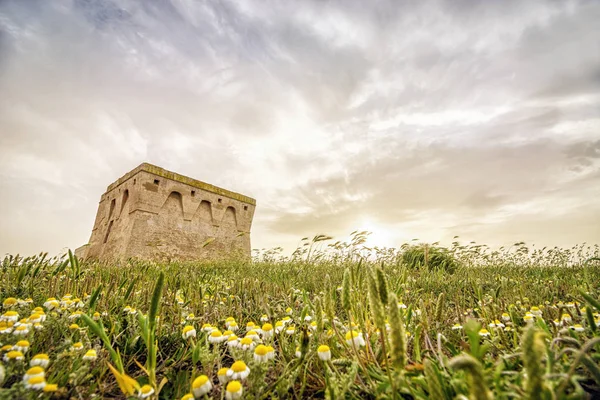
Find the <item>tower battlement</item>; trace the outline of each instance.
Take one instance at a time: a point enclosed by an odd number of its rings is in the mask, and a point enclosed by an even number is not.
[[[253,198],[166,170],[148,163],[143,163],[108,186],[106,191],[101,197],[92,233],[88,244],[77,249],[76,254],[81,257],[104,260],[135,258],[154,260],[175,259],[184,260],[207,259],[250,255],[250,231],[256,203]]]

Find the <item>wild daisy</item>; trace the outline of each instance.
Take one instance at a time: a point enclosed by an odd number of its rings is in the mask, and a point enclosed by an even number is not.
[[[147,384],[145,385],[143,385],[138,391],[138,398],[143,399],[150,397],[151,395],[155,393],[155,391],[153,387]]]
[[[490,336],[490,332],[487,329],[483,328],[481,330],[480,328],[479,335],[482,337],[486,337]]]
[[[30,366],[39,366],[45,368],[49,365],[50,360],[48,355],[44,353],[39,353],[41,354],[35,354],[30,361]]]
[[[12,333],[17,336],[25,336],[30,332],[29,325],[25,324],[24,324],[16,327]]]
[[[212,331],[209,336],[208,339],[210,343],[217,344],[222,342],[227,339],[225,338],[220,330],[215,329],[215,330]]]
[[[259,340],[260,340],[260,338],[258,334],[255,330],[251,330],[249,331],[248,331],[245,337],[251,338],[251,339],[256,341]]]
[[[75,342],[71,347],[71,351],[79,351],[83,350],[83,346],[82,342]]]
[[[181,399],[182,400],[194,400],[194,397],[192,393],[187,393],[189,394],[185,394]]]
[[[97,358],[97,354],[96,350],[92,349],[89,349],[82,358],[83,360],[92,361],[96,360]]]
[[[269,317],[265,314],[263,314],[260,319],[261,322],[267,322],[269,321]]]
[[[267,347],[267,357],[269,360],[273,360],[275,357],[275,348],[269,345],[265,347]]]
[[[209,333],[216,329],[210,324],[206,323],[202,326],[201,330],[207,333]]]
[[[74,331],[80,329],[79,325],[75,323],[74,323],[69,326],[70,331],[71,330]]]
[[[239,328],[239,327],[236,321],[231,321],[227,326],[228,330],[230,330],[234,332],[238,330]]]
[[[43,319],[42,315],[36,312],[34,313],[32,313],[28,319],[28,323],[34,324],[35,323],[39,323],[43,322],[44,319]]]
[[[452,327],[451,329],[454,330],[460,330],[464,327],[461,324],[457,323],[455,323]]]
[[[252,321],[249,321],[246,326],[246,332],[248,332],[254,330],[256,328],[256,324]]]
[[[511,319],[509,314],[507,313],[503,313],[501,316],[502,320],[506,322],[506,321],[510,321],[510,319]]]
[[[269,357],[268,356],[268,351],[269,353],[267,346],[260,344],[255,348],[253,357],[255,361],[260,362],[264,362],[268,361]]]
[[[239,343],[239,338],[235,335],[231,335],[227,340],[227,346],[231,348],[235,348],[238,347]]]
[[[55,298],[48,298],[46,302],[42,305],[48,310],[51,310],[56,308],[60,306],[60,302]]]
[[[284,329],[284,325],[283,321],[276,321],[275,326],[275,333],[278,334]]]
[[[489,327],[494,328],[504,328],[505,325],[500,321],[499,320],[495,320],[494,322],[489,324]]]
[[[331,358],[331,352],[329,346],[325,345],[320,345],[317,350],[318,356],[321,360],[326,361],[330,360]]]
[[[226,383],[228,380],[229,379],[227,373],[229,369],[224,367],[218,370],[217,375],[219,382],[222,384]]]
[[[293,335],[295,332],[295,327],[294,325],[290,325],[290,326],[286,328],[285,333],[289,335]]]
[[[297,347],[295,351],[295,355],[297,358],[301,358],[302,357],[302,353],[300,349],[300,347]]]
[[[23,377],[23,381],[24,383],[28,381],[32,378],[39,377],[43,378],[45,377],[45,373],[44,368],[43,368],[39,366],[36,366],[29,368]]]
[[[242,349],[243,350],[251,350],[254,348],[255,344],[251,337],[245,337],[240,340],[238,347]]]
[[[285,311],[287,313],[285,314],[292,315],[293,311],[291,307],[287,307]]]
[[[571,329],[577,332],[582,332],[584,331],[584,327],[580,324],[576,324],[572,326],[571,325]]]
[[[269,339],[273,336],[274,332],[273,325],[269,323],[264,323],[261,329],[263,338],[268,340]]]
[[[182,331],[182,335],[183,339],[187,339],[192,337],[195,338],[197,333],[194,327],[190,325],[188,325],[184,327]]]
[[[240,399],[242,395],[243,391],[243,387],[241,383],[237,380],[233,380],[227,384],[225,396],[227,400],[233,400]]]
[[[346,332],[345,339],[347,344],[351,346],[362,347],[360,346],[365,346],[366,343],[363,337],[362,333],[354,330],[353,330]]]
[[[233,333],[231,330],[227,330],[223,332],[223,336],[227,339],[234,334]]]
[[[25,386],[27,389],[40,390],[44,389],[46,385],[46,383],[45,379],[42,375],[41,377],[34,377],[29,379],[25,382]]]
[[[234,362],[227,373],[227,376],[233,380],[243,380],[247,378],[250,373],[250,369],[243,361],[239,360]]]
[[[532,306],[530,310],[531,314],[536,317],[540,317],[542,316],[542,312],[539,307],[535,306]]]
[[[29,350],[30,346],[30,345],[29,341],[25,340],[21,340],[17,342],[13,348],[13,350],[16,350],[22,352],[24,355]]]
[[[25,358],[22,352],[17,350],[13,350],[6,353],[3,358],[5,362],[16,361],[21,361]]]
[[[0,316],[0,321],[8,321],[15,322],[19,320],[19,316],[18,312],[14,311],[8,311],[6,312]]]
[[[3,302],[3,307],[6,308],[10,308],[16,305],[17,305],[18,301],[16,298],[10,297],[8,298],[6,298]]]
[[[93,316],[93,320],[98,321],[101,317],[100,313],[98,312],[94,312]]]
[[[0,321],[0,334],[9,334],[12,332],[14,324],[13,322],[4,321]]]
[[[572,322],[572,318],[570,314],[564,313],[561,317],[561,321],[566,324],[570,324]]]
[[[199,398],[209,393],[212,389],[212,384],[207,375],[201,375],[194,379],[192,386],[192,390],[194,397]]]

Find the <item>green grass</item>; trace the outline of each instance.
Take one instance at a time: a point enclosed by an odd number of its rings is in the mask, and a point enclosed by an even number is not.
[[[141,386],[150,385],[154,391],[150,398],[178,399],[190,392],[193,379],[206,374],[213,386],[207,398],[224,399],[226,384],[219,383],[217,371],[243,359],[252,372],[242,383],[244,399],[325,397],[330,398],[424,398],[441,399],[468,398],[579,398],[600,393],[599,341],[600,267],[598,247],[579,246],[571,249],[530,249],[521,243],[495,252],[474,244],[441,249],[437,246],[407,245],[398,250],[366,248],[359,231],[350,243],[324,244],[329,238],[323,235],[304,241],[292,257],[281,257],[279,250],[257,252],[253,261],[179,263],[125,262],[106,265],[79,261],[74,257],[5,257],[0,268],[0,300],[31,298],[31,303],[5,305],[3,311],[16,310],[22,319],[30,316],[37,305],[43,308],[47,317],[39,331],[32,326],[22,338],[8,332],[0,334],[3,358],[18,340],[28,340],[31,344],[22,361],[2,360],[0,398],[127,398],[126,392],[136,397]],[[275,349],[275,358],[265,363],[256,362],[251,351],[210,343],[202,327],[206,322],[225,332],[225,318],[234,317],[241,329],[235,333],[242,339],[248,321],[260,325],[264,314],[272,325],[290,315],[296,332],[290,336],[284,331],[261,341]],[[45,382],[56,385],[56,391],[48,392],[25,388],[23,377],[34,354],[47,353],[51,362],[45,370]],[[49,311],[43,305],[51,296],[60,300],[69,293],[71,302]],[[366,345],[345,341],[350,329],[361,333]],[[332,358],[328,362],[318,358],[318,345],[329,345]],[[197,332],[196,338],[182,339],[183,326],[192,325]],[[96,360],[82,359],[89,348],[97,351]],[[498,319],[505,328],[488,327]],[[70,319],[77,309],[87,315]],[[80,352],[72,348],[78,341],[84,346]],[[527,318],[526,312],[537,313],[542,316]],[[124,312],[127,307],[136,309],[136,314]],[[502,314],[509,314],[510,321],[502,320]],[[485,327],[490,336],[479,335]]]

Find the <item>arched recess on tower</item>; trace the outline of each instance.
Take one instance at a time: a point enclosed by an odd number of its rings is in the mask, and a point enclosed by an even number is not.
[[[112,218],[114,211],[114,210],[116,206],[116,199],[112,198],[114,199],[111,200],[109,213],[108,215],[108,219],[106,219],[110,222]]]
[[[173,218],[179,219],[179,218],[183,219],[183,202],[181,193],[176,191],[172,191],[167,198],[163,204],[160,211],[159,210],[159,215],[166,216]]]
[[[225,211],[222,221],[224,225],[231,226],[234,228],[237,228],[237,220],[236,211],[234,207],[230,206],[228,206]]]
[[[214,221],[213,219],[212,206],[211,202],[206,200],[202,200],[199,205],[194,215],[193,219],[208,223],[212,225]]]
[[[126,216],[129,210],[128,202],[129,196],[129,191],[127,188],[123,193],[121,202],[121,206],[120,215],[124,215],[123,214],[124,211]]]

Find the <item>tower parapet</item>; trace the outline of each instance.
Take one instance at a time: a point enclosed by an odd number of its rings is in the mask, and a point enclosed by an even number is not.
[[[92,233],[88,244],[77,249],[76,254],[83,257],[104,260],[135,258],[154,260],[174,259],[187,260],[220,258],[236,256],[250,256],[250,231],[256,203],[253,198],[172,172],[151,164],[143,163],[108,186],[106,191],[101,197]]]

